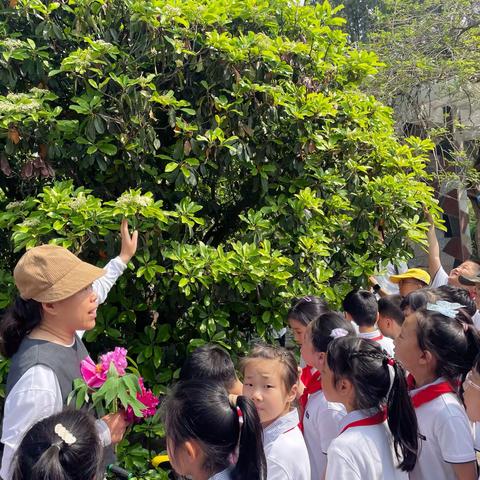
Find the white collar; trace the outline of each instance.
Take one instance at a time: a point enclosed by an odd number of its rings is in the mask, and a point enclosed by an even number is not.
[[[379,329],[378,329],[371,332],[359,332],[357,336],[361,338],[370,339],[378,337],[383,337],[383,335]]]
[[[373,408],[371,409],[359,410],[355,410],[348,413],[340,422],[340,432],[349,424],[372,416],[379,412],[379,408]]]
[[[438,384],[443,382],[447,380],[443,377],[439,377],[438,379],[433,382],[430,383],[414,389],[410,390],[409,393],[412,396],[421,391],[429,387],[430,386]]]
[[[213,475],[213,476],[208,479],[210,480],[229,480],[231,479],[230,472],[230,468],[228,468],[224,470]]]
[[[280,435],[289,431],[298,426],[299,422],[299,417],[297,409],[293,409],[288,413],[280,417],[271,424],[264,428],[263,432],[264,442],[265,445],[270,443],[276,440]]]

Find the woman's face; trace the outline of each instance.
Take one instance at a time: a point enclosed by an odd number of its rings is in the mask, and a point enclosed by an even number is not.
[[[48,310],[55,313],[56,318],[64,329],[74,332],[80,330],[88,331],[95,327],[97,310],[98,305],[97,296],[91,284],[73,295],[63,300],[53,303],[52,308]]]
[[[301,346],[303,342],[305,333],[307,328],[308,327],[301,322],[295,319],[289,317],[288,322],[290,327],[293,333],[295,342],[299,345]]]

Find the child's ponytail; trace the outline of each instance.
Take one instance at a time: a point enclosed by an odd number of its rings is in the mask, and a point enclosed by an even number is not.
[[[65,480],[65,473],[60,460],[60,449],[55,445],[50,445],[40,457],[32,469],[32,477],[39,479],[58,480]]]
[[[410,471],[414,468],[418,453],[418,428],[417,419],[408,392],[404,369],[387,354],[378,343],[367,339],[345,336],[336,339],[329,344],[328,349],[327,361],[328,367],[332,370],[335,384],[341,377],[349,379],[355,390],[355,409],[364,410],[387,408],[388,424],[394,440],[395,451],[400,462],[398,467],[404,471]]]
[[[217,382],[202,380],[187,380],[177,384],[167,397],[162,406],[167,442],[173,460],[177,448],[186,442],[193,439],[199,441],[205,460],[202,467],[206,475],[213,475],[226,469],[232,469],[232,480],[266,480],[266,462],[264,454],[260,420],[254,405],[250,400],[242,396],[228,395],[224,387]]]
[[[239,420],[240,430],[238,457],[236,464],[231,474],[232,480],[261,479],[266,479],[266,462],[263,449],[262,430],[258,413],[252,401],[244,396],[237,396],[234,408]]]
[[[418,447],[418,431],[417,418],[408,391],[405,370],[393,359],[385,357],[383,363],[386,369],[393,373],[391,380],[391,387],[387,399],[387,412],[388,424],[394,440],[394,445],[397,456],[401,461],[399,468],[404,471],[409,471],[413,470],[417,459]],[[399,455],[398,449],[402,455]]]

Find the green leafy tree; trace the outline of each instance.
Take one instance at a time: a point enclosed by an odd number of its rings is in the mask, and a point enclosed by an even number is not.
[[[140,233],[140,251],[99,312],[96,329],[85,336],[93,353],[120,343],[126,345],[147,383],[161,393],[173,379],[188,350],[207,341],[219,342],[236,354],[245,350],[253,336],[266,336],[283,325],[285,312],[293,296],[318,293],[335,305],[348,289],[363,282],[380,262],[411,255],[411,242],[423,242],[427,226],[421,218],[422,204],[437,212],[424,168],[432,143],[413,137],[400,144],[395,136],[391,110],[360,90],[363,80],[376,73],[379,63],[375,54],[350,48],[340,27],[343,23],[328,2],[304,7],[281,0],[182,0],[72,0],[63,3],[34,0],[19,0],[4,12],[0,26],[0,186],[1,190],[0,239],[2,307],[14,293],[10,272],[24,249],[46,241],[64,245],[88,260],[104,262],[118,251],[118,222],[124,215]],[[143,431],[140,425],[119,452],[128,452],[129,466],[139,468],[159,432],[153,424]]]
[[[430,0],[419,2],[408,0],[385,0],[375,12],[375,21],[371,25],[364,47],[375,51],[385,66],[368,84],[367,91],[374,92],[377,97],[394,108],[398,129],[406,135],[414,133],[425,138],[430,138],[435,144],[432,166],[434,177],[439,183],[448,183],[451,188],[466,189],[473,205],[477,224],[480,219],[480,205],[479,120],[476,113],[480,104],[480,94],[478,86],[480,54],[478,48],[480,36],[480,12],[478,2],[471,0]],[[480,234],[477,228],[476,243],[480,244]]]

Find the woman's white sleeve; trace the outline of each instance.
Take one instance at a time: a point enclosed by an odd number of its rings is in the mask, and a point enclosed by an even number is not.
[[[4,446],[0,475],[4,480],[10,480],[10,466],[14,455],[25,434],[33,424],[63,409],[63,402],[60,387],[56,376],[52,369],[43,365],[36,365],[28,370],[17,382],[7,397],[4,410],[3,425],[1,442]]]
[[[115,257],[106,264],[104,268],[106,274],[93,282],[93,288],[96,294],[97,294],[98,304],[103,303],[106,299],[109,292],[117,280],[123,273],[127,266],[119,257]]]

